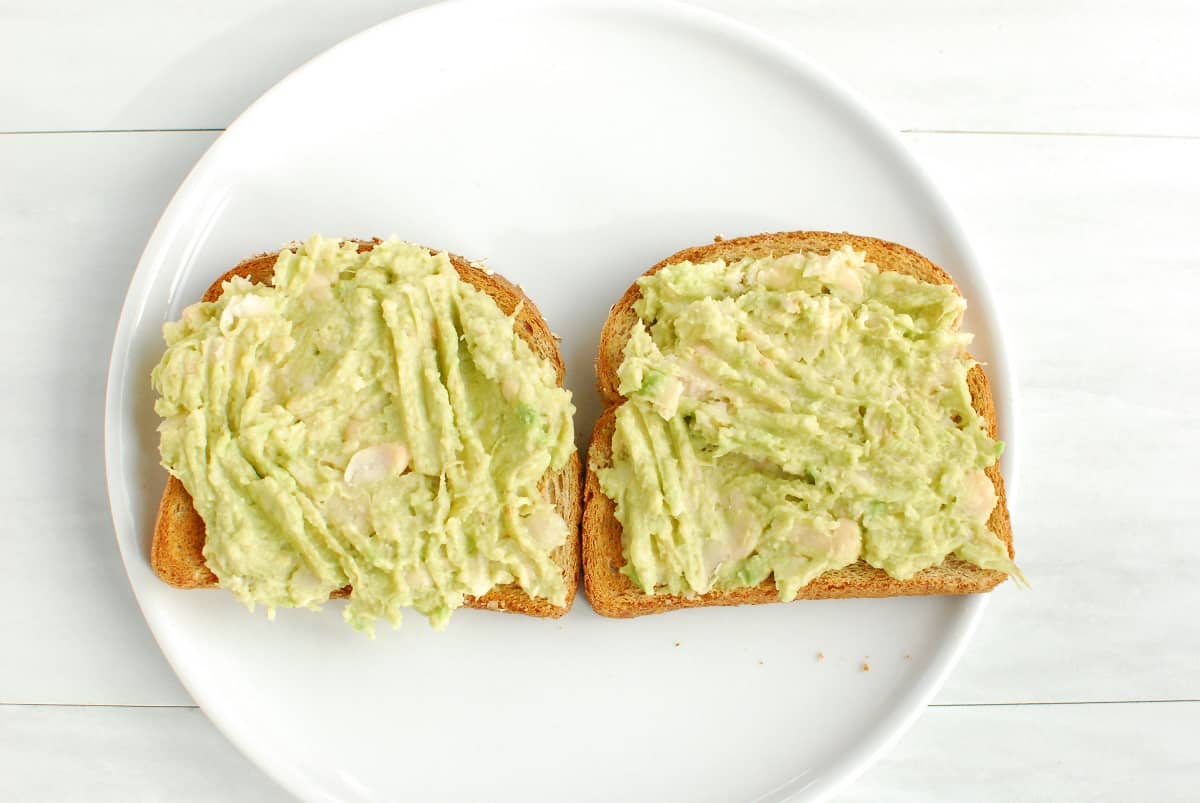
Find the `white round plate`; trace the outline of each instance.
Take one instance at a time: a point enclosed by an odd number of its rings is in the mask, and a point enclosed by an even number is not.
[[[930,182],[892,133],[848,91],[779,43],[716,15],[671,4],[494,2],[444,4],[394,19],[348,40],[295,72],[247,110],[200,161],[168,206],[133,277],[115,339],[106,409],[107,477],[120,549],[145,617],[179,677],[215,725],[288,790],[307,800],[812,800],[830,794],[866,767],[918,714],[954,664],[983,608],[982,597],[862,600],[691,610],[629,621],[595,616],[582,594],[561,621],[461,610],[440,635],[416,615],[372,642],[343,624],[336,602],[321,613],[281,610],[275,622],[250,614],[226,593],[169,589],[149,569],[148,546],[162,484],[149,373],[163,351],[159,328],[241,258],[314,233],[360,237],[392,235],[477,258],[524,286],[561,338],[583,447],[599,410],[592,370],[599,332],[610,305],[642,270],[680,248],[724,236],[793,229],[847,230],[907,243],[948,268],[969,300],[976,355],[988,363],[1007,439],[1012,440],[1011,384],[983,278],[962,233]]]

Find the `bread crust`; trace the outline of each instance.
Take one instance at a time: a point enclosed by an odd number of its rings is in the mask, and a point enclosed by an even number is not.
[[[624,618],[691,607],[757,604],[780,601],[773,577],[754,587],[712,591],[702,595],[646,594],[619,570],[625,563],[621,541],[622,527],[615,517],[615,505],[601,490],[596,471],[612,465],[611,444],[617,407],[626,400],[619,394],[617,373],[630,332],[638,317],[633,308],[641,293],[635,281],[612,309],[602,330],[596,368],[598,389],[606,409],[595,425],[588,456],[583,493],[582,543],[585,592],[593,609],[604,616]],[[846,244],[866,253],[868,260],[883,270],[899,271],[930,283],[954,285],[944,269],[909,248],[883,240],[845,233],[801,231],[755,235],[684,249],[654,265],[642,275],[650,275],[670,264],[778,256],[805,251],[825,254]],[[989,591],[1008,577],[949,555],[941,565],[925,569],[908,580],[898,580],[860,560],[849,566],[823,574],[799,590],[798,600],[979,593]],[[988,521],[988,528],[1003,540],[1011,558],[1014,554],[1011,525],[1003,479],[998,461],[985,472],[994,485],[998,501]],[[998,438],[996,409],[984,367],[977,365],[967,375],[973,406],[985,421],[990,437]]]
[[[464,607],[557,618],[569,612],[577,590],[580,565],[579,529],[581,518],[581,464],[577,451],[562,468],[545,476],[540,487],[567,524],[568,540],[551,554],[554,560],[562,569],[566,590],[566,606],[559,607],[542,598],[532,597],[515,583],[498,586],[480,597],[466,596]],[[204,561],[205,525],[192,503],[192,498],[179,479],[169,474],[159,507],[151,547],[151,566],[159,577],[172,586],[187,589],[217,587],[217,579]],[[535,304],[521,289],[498,274],[489,271],[455,254],[446,254],[462,279],[491,297],[506,316],[516,312],[514,330],[535,352],[554,366],[558,385],[562,387],[565,371],[557,341]],[[229,280],[238,275],[257,283],[270,283],[277,253],[264,253],[248,258],[218,278],[203,295],[202,301],[216,301]],[[372,249],[380,240],[358,241],[360,253]],[[349,596],[349,586],[333,592],[332,598]]]

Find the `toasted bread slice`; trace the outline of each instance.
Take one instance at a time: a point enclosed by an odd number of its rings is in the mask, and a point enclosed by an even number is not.
[[[754,587],[713,591],[702,595],[646,594],[619,571],[624,564],[621,525],[615,517],[615,504],[602,492],[596,472],[613,464],[611,447],[616,408],[622,403],[617,372],[629,334],[638,317],[633,307],[641,294],[635,282],[612,309],[602,330],[597,365],[598,387],[606,409],[596,424],[591,443],[585,481],[582,533],[585,591],[593,608],[601,615],[624,618],[688,607],[754,604],[780,601],[773,577]],[[825,254],[846,244],[864,253],[882,270],[895,270],[934,284],[954,284],[942,268],[908,248],[882,240],[842,233],[814,232],[791,232],[744,237],[681,250],[646,271],[647,276],[670,264],[778,256],[805,251]],[[826,572],[801,589],[796,599],[819,599],[974,593],[990,590],[1008,577],[1004,573],[983,569],[950,555],[941,565],[925,569],[909,580],[898,580],[862,561],[839,570]],[[985,471],[994,484],[998,500],[987,526],[1002,539],[1012,557],[1012,534],[1002,475],[997,462]],[[996,412],[985,372],[977,365],[967,375],[974,408],[985,419],[991,437],[997,438]]]
[[[567,524],[568,540],[551,555],[562,570],[567,591],[565,607],[559,607],[542,598],[532,597],[516,584],[497,586],[483,596],[465,598],[464,607],[503,611],[552,618],[562,617],[570,608],[578,585],[580,554],[578,537],[581,514],[581,469],[579,455],[575,452],[560,471],[548,473],[543,479],[542,489]],[[205,526],[182,482],[170,474],[160,502],[151,549],[151,565],[160,578],[172,586],[188,589],[217,586],[217,580],[204,561]],[[450,260],[461,278],[492,298],[504,314],[511,315],[516,311],[515,330],[536,354],[552,363],[561,387],[565,372],[557,341],[536,306],[519,288],[502,277],[470,263],[461,257],[449,253]],[[243,276],[254,282],[270,283],[277,254],[265,253],[247,259],[217,279],[204,294],[203,301],[213,301],[221,295],[225,283],[235,276]],[[378,241],[359,241],[359,251],[371,250]],[[351,588],[347,587],[334,592],[332,597],[348,597]]]

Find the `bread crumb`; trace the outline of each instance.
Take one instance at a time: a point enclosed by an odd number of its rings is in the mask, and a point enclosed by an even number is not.
[[[681,646],[681,642],[679,641],[675,641],[674,644],[675,647],[679,647]]]
[[[713,242],[716,243],[722,242],[725,239],[722,234],[716,234],[713,238]]]
[[[816,659],[819,663],[820,662],[824,661],[825,657],[824,653],[819,651],[816,655]]]
[[[764,661],[761,659],[759,659],[757,663],[761,666],[764,665]]]
[[[862,665],[862,671],[865,672],[869,672],[870,670],[870,666],[868,663],[864,662]]]

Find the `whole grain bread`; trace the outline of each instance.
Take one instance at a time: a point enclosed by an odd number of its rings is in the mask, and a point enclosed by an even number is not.
[[[573,451],[570,459],[559,471],[547,473],[540,486],[567,524],[568,540],[552,553],[553,560],[561,567],[567,591],[565,606],[559,607],[542,598],[532,597],[514,583],[496,587],[480,597],[467,596],[463,606],[554,618],[561,617],[570,609],[578,586],[580,551],[578,536],[581,516],[581,468],[579,455]],[[151,548],[151,565],[160,578],[172,586],[189,589],[217,586],[217,579],[204,561],[205,526],[182,482],[169,475],[161,498]],[[563,383],[565,372],[557,341],[534,303],[515,285],[498,275],[453,254],[447,255],[463,280],[490,296],[505,315],[515,315],[515,331],[535,352],[554,366],[559,386]],[[215,301],[223,292],[225,283],[237,275],[258,283],[270,283],[277,253],[264,253],[246,259],[217,279],[203,295],[203,301]],[[360,252],[370,250],[379,240],[358,242]],[[332,597],[347,597],[351,590],[347,587],[333,592]]]
[[[778,594],[772,577],[755,587],[714,591],[700,595],[646,594],[619,571],[624,564],[621,526],[615,517],[615,504],[601,491],[596,471],[612,465],[612,440],[616,409],[625,399],[619,394],[617,372],[630,331],[639,318],[633,308],[641,293],[635,282],[613,307],[602,330],[597,365],[598,388],[606,409],[596,424],[590,446],[584,488],[582,539],[585,592],[594,610],[605,616],[624,618],[695,606],[721,606],[778,602]],[[894,270],[931,283],[954,285],[947,272],[915,251],[887,241],[844,233],[799,231],[743,237],[685,249],[655,264],[645,275],[676,263],[780,256],[801,252],[828,253],[845,245],[866,253],[867,259],[883,270]],[[826,572],[798,591],[797,600],[975,593],[991,590],[1008,576],[950,556],[941,565],[925,569],[908,580],[899,580],[861,561],[839,570]],[[996,411],[986,373],[977,364],[967,376],[974,408],[986,422],[991,437],[998,438]],[[987,525],[1005,544],[1013,556],[1011,524],[998,462],[985,471],[995,488],[998,500]]]

